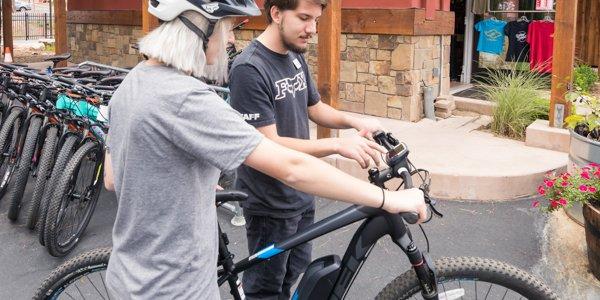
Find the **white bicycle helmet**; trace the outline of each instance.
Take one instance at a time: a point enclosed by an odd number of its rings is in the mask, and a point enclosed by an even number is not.
[[[254,0],[149,0],[149,7],[148,11],[162,21],[170,21],[179,16],[186,11],[195,11],[206,17],[207,19],[216,21],[224,17],[247,16],[259,16],[261,13]]]
[[[254,0],[149,0],[149,6],[148,11],[162,21],[170,21],[178,17],[184,24],[187,27],[195,33],[204,41],[203,46],[205,51],[208,43],[208,39],[213,33],[214,27],[218,20],[225,17],[248,16],[259,16],[261,13]],[[209,22],[208,28],[205,32],[199,28],[187,18],[181,15],[187,11],[194,11],[206,17]]]

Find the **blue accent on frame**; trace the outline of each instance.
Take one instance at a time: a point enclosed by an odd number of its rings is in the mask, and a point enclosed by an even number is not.
[[[299,296],[298,295],[298,290],[296,290],[293,295],[291,299],[292,300],[297,300]]]
[[[257,253],[259,258],[263,259],[267,259],[280,253],[284,250],[274,247],[274,245],[270,245],[270,246],[262,250]]]

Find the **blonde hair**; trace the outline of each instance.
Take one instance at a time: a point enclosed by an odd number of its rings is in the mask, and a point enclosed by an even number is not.
[[[198,78],[203,78],[221,84],[226,81],[227,77],[228,56],[226,52],[226,44],[229,30],[231,29],[231,20],[227,18],[222,19],[217,22],[211,36],[209,37],[214,45],[218,45],[218,49],[215,50],[217,54],[213,64],[207,66],[207,61],[206,54],[204,50],[204,41],[195,33],[186,26],[178,17],[173,20],[162,24],[142,38],[139,43],[139,52],[150,58],[154,58],[164,64],[191,75]],[[191,11],[187,11],[181,14],[205,33],[209,23],[205,17],[198,13]]]

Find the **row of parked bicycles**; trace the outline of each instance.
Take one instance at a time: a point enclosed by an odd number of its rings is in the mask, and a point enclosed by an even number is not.
[[[37,232],[39,241],[52,256],[62,257],[74,249],[90,220],[99,197],[103,180],[104,140],[108,129],[107,106],[112,94],[124,78],[126,70],[89,62],[70,67],[56,68],[57,63],[68,59],[71,55],[65,54],[51,57],[47,60],[54,61],[54,66],[42,71],[30,68],[25,65],[0,63],[0,200],[8,203],[7,217],[14,222],[20,219],[25,221],[27,228]],[[33,186],[33,193],[24,193],[28,183]]]

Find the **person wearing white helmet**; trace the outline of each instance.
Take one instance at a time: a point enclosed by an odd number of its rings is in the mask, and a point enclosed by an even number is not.
[[[217,272],[218,236],[215,200],[215,187],[220,171],[235,169],[243,163],[307,193],[373,207],[380,207],[390,212],[415,211],[425,218],[423,195],[413,192],[388,192],[383,202],[380,189],[350,176],[313,157],[286,148],[264,138],[258,131],[248,124],[204,83],[204,79],[222,80],[226,78],[227,63],[225,48],[233,16],[252,16],[260,13],[253,0],[150,0],[149,12],[163,21],[161,25],[140,40],[140,52],[149,58],[132,69],[112,97],[109,107],[110,130],[107,145],[104,180],[107,189],[115,190],[118,204],[112,235],[113,249],[106,273],[106,284],[112,299],[218,299]]]

